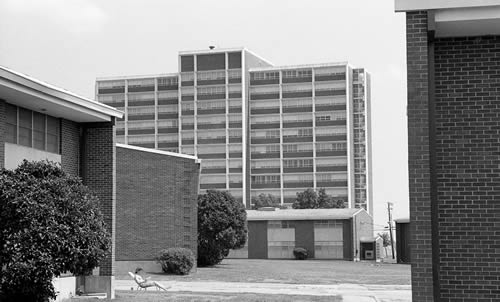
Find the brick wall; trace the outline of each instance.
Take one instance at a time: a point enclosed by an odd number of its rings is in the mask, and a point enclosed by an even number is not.
[[[5,111],[5,106],[6,102],[4,100],[0,99],[0,168],[4,168],[5,162],[5,144],[4,146],[5,138],[5,122],[6,118]]]
[[[413,301],[500,301],[500,239],[498,235],[500,207],[498,200],[500,196],[500,110],[498,92],[500,81],[500,37],[440,38],[428,43],[427,12],[409,12],[407,16],[408,100],[408,116],[411,252]]]
[[[100,276],[114,276],[115,242],[115,169],[115,134],[114,123],[109,122],[107,123],[92,123],[80,124],[83,126],[82,167],[82,177],[86,185],[95,192],[100,201],[100,206],[108,230],[112,235],[112,249],[108,253],[106,257],[100,264]]]
[[[199,180],[200,166],[194,159],[185,158],[132,149],[124,147],[117,147],[117,210],[116,221],[117,225],[116,242],[116,260],[153,260],[160,250],[171,247],[183,247],[191,249],[196,255],[197,249],[197,200]]]
[[[488,37],[454,38],[438,39],[435,43],[436,130],[437,180],[439,216],[440,288],[441,299],[458,301],[500,301],[500,128],[500,36]]]
[[[80,128],[78,123],[64,119],[61,119],[61,165],[64,171],[72,175],[80,175]]]
[[[412,295],[413,301],[433,301],[432,247],[431,224],[431,204],[430,199],[431,189],[429,148],[428,85],[428,50],[427,27],[427,12],[417,12],[407,12],[407,61],[408,103],[407,107],[408,125],[408,148],[410,205],[412,268],[411,272],[412,282]]]

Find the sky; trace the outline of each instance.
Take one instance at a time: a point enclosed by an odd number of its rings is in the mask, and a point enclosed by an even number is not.
[[[363,67],[372,74],[372,109],[374,220],[376,230],[382,231],[383,225],[387,225],[387,202],[394,203],[394,218],[408,217],[408,183],[407,150],[405,15],[394,11],[394,0],[348,0],[343,1],[321,0],[187,0],[179,1],[157,0],[1,0],[0,5],[0,65],[7,67],[89,98],[95,99],[95,81],[96,77],[169,73],[178,71],[178,51],[207,49],[210,44],[220,48],[246,47],[278,66],[347,61],[355,67]]]

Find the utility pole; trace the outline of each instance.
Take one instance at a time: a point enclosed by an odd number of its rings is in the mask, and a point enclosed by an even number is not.
[[[388,214],[389,222],[388,220],[390,236],[391,243],[392,259],[395,259],[394,244],[392,228],[392,211],[393,205],[392,201],[387,203],[388,207]]]

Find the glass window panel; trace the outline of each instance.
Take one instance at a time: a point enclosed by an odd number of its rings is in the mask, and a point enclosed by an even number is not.
[[[5,138],[6,142],[17,144],[17,107],[9,104],[6,104],[6,134],[5,132],[6,137]]]
[[[45,116],[46,115],[35,112],[33,114],[33,147],[40,150],[45,150],[45,144],[46,138],[45,140],[46,127],[45,120]]]
[[[26,109],[20,108],[19,109],[19,144],[22,145],[30,147],[32,146],[32,111]]]

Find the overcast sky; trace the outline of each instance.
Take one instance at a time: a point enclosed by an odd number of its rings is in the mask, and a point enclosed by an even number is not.
[[[405,14],[394,14],[394,0],[313,0],[309,1],[299,0],[185,0],[179,1],[155,0],[1,0],[0,5],[0,64],[89,98],[94,98],[95,77],[178,72],[178,51],[205,49],[211,44],[223,49],[244,46],[277,65],[287,65],[347,61],[354,66],[366,68],[372,75],[372,107],[373,161],[375,224],[387,223],[386,201],[395,203],[395,217],[408,216],[408,185],[407,154]]]

